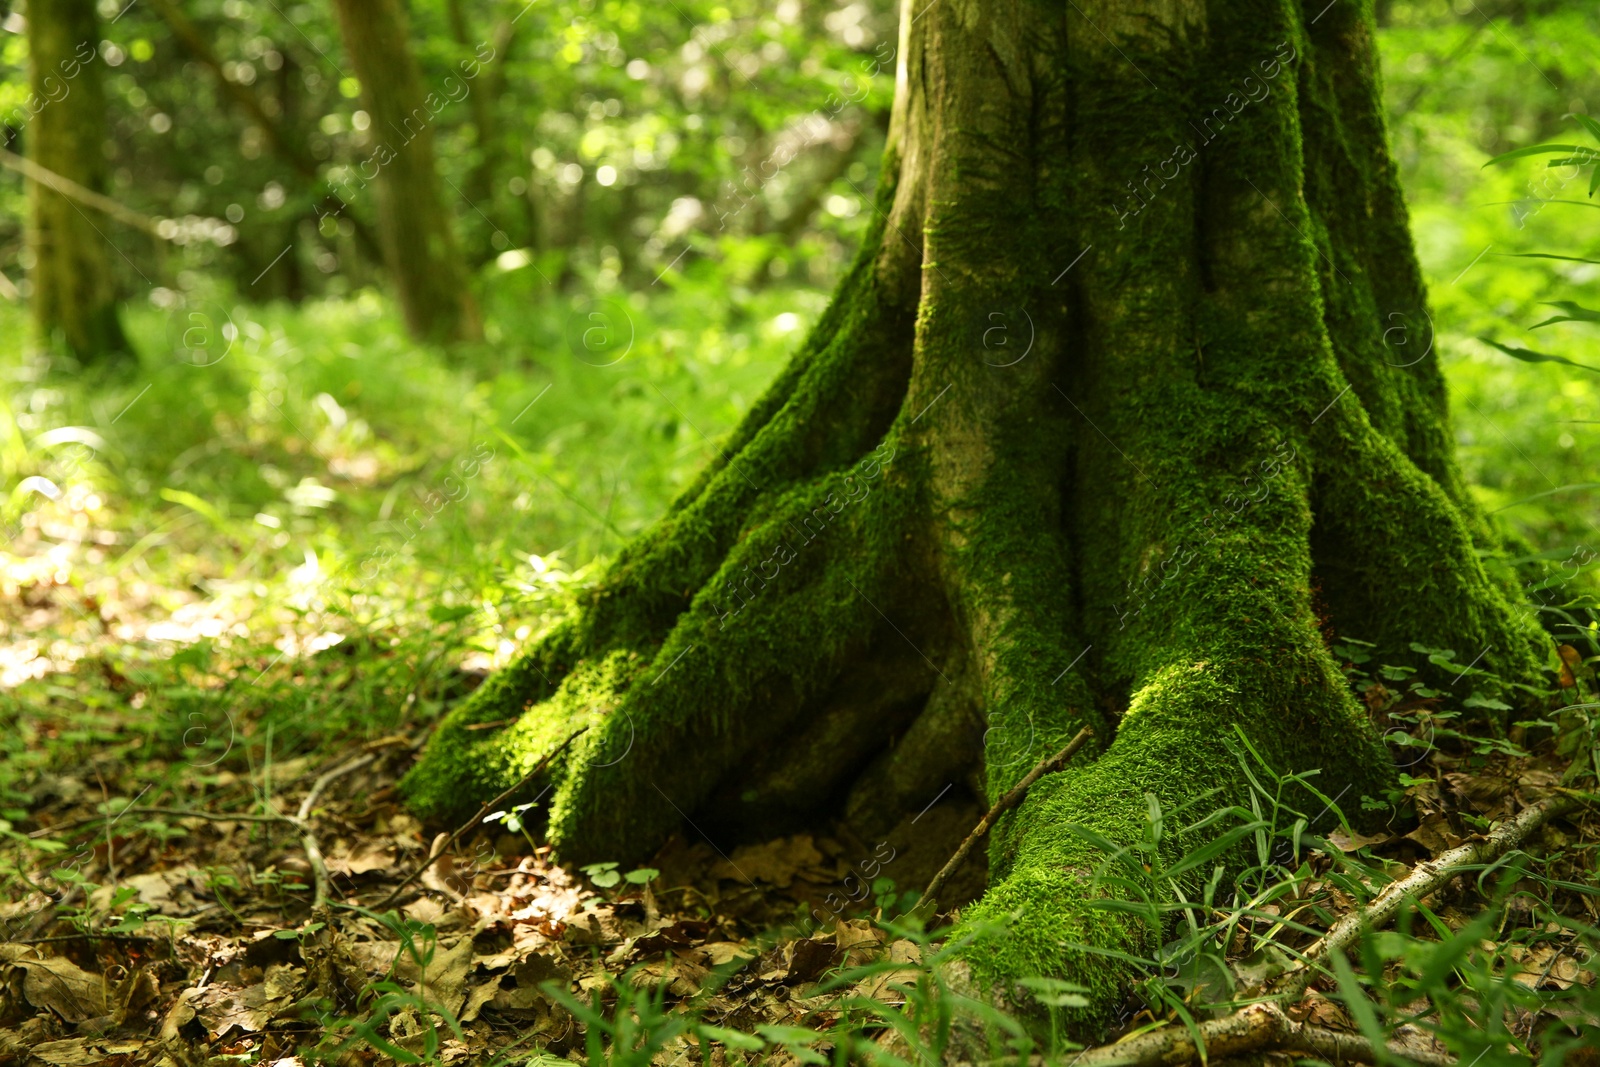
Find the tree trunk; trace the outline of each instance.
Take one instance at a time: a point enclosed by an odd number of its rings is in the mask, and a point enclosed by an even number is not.
[[[1391,782],[1394,767],[1327,646],[1330,631],[1375,642],[1384,663],[1417,662],[1411,641],[1452,648],[1508,680],[1532,680],[1547,642],[1477,557],[1499,543],[1465,491],[1453,460],[1443,380],[1426,331],[1425,297],[1381,117],[1370,1],[1080,0],[1063,10],[1030,3],[947,0],[902,14],[897,93],[873,231],[818,328],[695,485],[617,559],[575,612],[447,717],[404,787],[421,811],[452,812],[510,785],[577,725],[590,725],[554,778],[548,834],[568,859],[630,860],[690,819],[715,836],[769,831],[800,815],[840,812],[860,826],[890,824],[976,765],[991,800],[1087,724],[1097,737],[1064,771],[1042,778],[992,838],[989,890],[963,917],[970,980],[1003,1000],[1022,976],[1060,976],[1091,987],[1081,1026],[1097,1026],[1122,993],[1130,968],[1080,945],[1133,952],[1162,942],[1130,914],[1090,907],[1099,855],[1073,825],[1126,845],[1143,839],[1150,797],[1188,822],[1227,804],[1250,804],[1240,738],[1279,773],[1321,770],[1318,788],[1354,817]],[[1169,829],[1162,847],[1179,853],[1195,841]],[[511,718],[500,731],[466,727]]]
[[[408,329],[421,340],[480,339],[480,314],[467,282],[467,272],[452,231],[450,214],[441,201],[433,142],[433,124],[452,100],[448,86],[425,93],[408,41],[408,20],[400,0],[336,0],[335,5],[347,54],[361,85],[363,103],[371,119],[372,149],[356,166],[353,181],[335,187],[342,197],[374,181],[380,244]]]
[[[484,81],[475,87],[468,97],[474,127],[477,158],[469,173],[465,193],[470,200],[487,208],[493,199],[495,179],[502,167],[503,146],[495,111],[496,103],[503,90],[510,49],[516,30],[515,22],[500,22],[491,40],[473,37],[466,15],[464,0],[448,0],[446,10],[453,38],[467,56],[481,54],[482,45],[488,44],[493,50],[494,63],[484,74]]]
[[[98,49],[99,36],[94,0],[63,0],[30,5],[27,18],[33,117],[23,134],[30,158],[43,167],[98,193],[106,193],[107,163],[101,147],[107,134]],[[39,331],[47,341],[64,345],[82,359],[90,360],[129,350],[117,316],[118,288],[111,261],[118,254],[104,232],[107,225],[64,196],[35,182],[32,186],[32,223],[29,235],[32,254],[32,306]]]

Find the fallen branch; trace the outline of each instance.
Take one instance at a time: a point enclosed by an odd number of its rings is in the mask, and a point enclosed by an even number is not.
[[[1462,845],[1418,866],[1411,874],[1386,886],[1370,904],[1343,917],[1320,939],[1300,954],[1297,963],[1262,989],[1262,999],[1223,1018],[1198,1023],[1194,1031],[1176,1023],[1110,1045],[1089,1049],[1073,1061],[1076,1067],[1163,1067],[1200,1059],[1202,1048],[1207,1058],[1278,1049],[1311,1054],[1325,1060],[1376,1063],[1380,1057],[1430,1067],[1456,1063],[1451,1057],[1389,1043],[1381,1052],[1363,1037],[1301,1023],[1290,1018],[1278,1004],[1299,1001],[1332,953],[1350,948],[1364,930],[1377,929],[1395,916],[1406,901],[1428,896],[1470,867],[1489,864],[1509,852],[1550,819],[1577,809],[1582,801],[1569,795],[1542,800],[1496,827],[1483,841]]]
[[[1271,1049],[1309,1054],[1330,1063],[1353,1062],[1372,1064],[1384,1059],[1426,1067],[1448,1067],[1456,1062],[1448,1055],[1421,1051],[1391,1042],[1381,1052],[1362,1036],[1295,1021],[1274,1004],[1257,1003],[1223,1018],[1197,1023],[1200,1044],[1186,1027],[1170,1026],[1117,1043],[1088,1050],[1071,1061],[1075,1067],[1163,1067],[1200,1060],[1202,1047],[1207,1058],[1220,1058]]]
[[[1377,928],[1392,919],[1407,900],[1419,899],[1436,891],[1465,868],[1494,862],[1519,845],[1526,837],[1551,819],[1578,809],[1582,801],[1570,796],[1558,796],[1537,802],[1493,829],[1483,841],[1461,845],[1417,866],[1411,874],[1386,886],[1370,904],[1341,918],[1321,939],[1299,954],[1299,960],[1267,987],[1271,997],[1298,1000],[1316,976],[1316,971],[1332,952],[1347,949],[1364,929]]]
[[[966,857],[978,840],[985,836],[1002,814],[1019,803],[1034,783],[1045,774],[1058,770],[1093,736],[1093,729],[1086,726],[1076,734],[1063,749],[1038,763],[1022,780],[995,803],[962,842],[952,857],[931,880],[912,909],[913,914],[933,903],[938,892]]]
[[[442,840],[436,840],[425,859],[390,893],[374,906],[381,909],[390,904],[413,882],[420,877],[464,834],[478,824],[487,813],[522,789],[577,737],[588,730],[586,725],[570,734],[538,762],[522,779],[482,806],[474,816]]]
[[[330,896],[331,884],[319,845],[310,827],[309,816],[322,791],[334,780],[372,762],[377,758],[375,754],[368,753],[343,766],[329,770],[319,777],[303,800],[293,821],[299,826],[302,836],[302,845],[312,869],[315,882],[313,909],[325,907]]]

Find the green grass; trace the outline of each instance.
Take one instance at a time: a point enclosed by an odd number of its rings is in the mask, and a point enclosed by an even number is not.
[[[0,692],[0,720],[9,739],[30,742],[0,762],[0,782],[16,805],[31,774],[113,741],[155,741],[144,753],[191,767],[221,756],[225,736],[261,744],[270,730],[279,758],[355,735],[368,738],[426,723],[462,686],[461,666],[485,670],[561,611],[562,591],[661,512],[760,392],[826,301],[813,289],[726,290],[716,276],[604,302],[611,334],[587,317],[592,305],[552,295],[528,267],[487,278],[487,299],[500,327],[490,343],[449,354],[409,342],[392,308],[373,292],[299,307],[251,306],[200,288],[182,309],[132,307],[126,315],[140,365],[113,372],[76,370],[16,351],[27,330],[16,305],[0,307],[12,377],[0,407],[0,466],[11,492],[2,517],[16,536],[0,560],[17,601],[4,610],[8,642],[32,637],[88,664]],[[231,321],[236,336],[196,353],[182,344]],[[219,767],[244,762],[249,745],[235,744]],[[345,643],[308,657],[333,635]]]

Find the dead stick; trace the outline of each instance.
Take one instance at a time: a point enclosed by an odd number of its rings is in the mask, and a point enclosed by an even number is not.
[[[322,791],[334,780],[374,761],[377,755],[369,753],[358,758],[343,766],[329,770],[318,778],[302,802],[294,819],[302,834],[302,845],[312,869],[315,887],[314,892],[313,909],[325,907],[331,894],[331,883],[319,845],[310,826],[310,813]]]
[[[1540,801],[1495,828],[1484,841],[1463,845],[1417,867],[1412,874],[1385,887],[1370,904],[1340,919],[1325,936],[1304,951],[1299,962],[1263,990],[1274,1001],[1296,1001],[1306,992],[1321,963],[1334,951],[1344,951],[1366,930],[1375,929],[1392,919],[1406,900],[1427,896],[1471,866],[1492,863],[1513,849],[1548,820],[1581,807],[1579,798],[1563,796]],[[1366,1039],[1294,1021],[1275,1003],[1263,1002],[1248,1006],[1225,1017],[1200,1023],[1197,1028],[1208,1056],[1224,1056],[1273,1049],[1307,1052],[1335,1063],[1343,1060],[1376,1063],[1379,1053]],[[1088,1050],[1074,1061],[1075,1067],[1161,1067],[1198,1058],[1200,1052],[1187,1026],[1170,1025],[1114,1044]],[[1383,1050],[1390,1058],[1430,1067],[1455,1063],[1450,1057],[1390,1044]]]
[[[1273,995],[1297,1000],[1315,978],[1315,971],[1333,951],[1341,951],[1351,945],[1364,929],[1379,927],[1394,917],[1407,899],[1419,899],[1437,890],[1466,867],[1492,863],[1516,847],[1550,819],[1578,809],[1582,802],[1572,796],[1558,796],[1539,801],[1493,829],[1484,841],[1461,845],[1417,866],[1410,875],[1386,886],[1370,904],[1344,916],[1320,939],[1302,953],[1299,960],[1268,988]]]
[[[490,810],[523,788],[578,736],[588,730],[587,725],[570,734],[535,765],[523,778],[493,799],[485,803],[473,817],[459,827],[441,844],[436,843],[429,851],[429,855],[387,896],[376,904],[377,908],[385,907],[398,897],[409,885],[419,877],[465,833],[479,823]]]
[[[1381,1056],[1420,1067],[1448,1067],[1456,1062],[1451,1056],[1408,1048],[1397,1044],[1386,1044],[1381,1052],[1364,1037],[1295,1021],[1274,1004],[1257,1003],[1221,1019],[1199,1022],[1200,1045],[1185,1026],[1171,1026],[1110,1045],[1087,1050],[1072,1061],[1074,1067],[1168,1067],[1172,1064],[1200,1061],[1202,1046],[1208,1058],[1222,1058],[1271,1048],[1310,1054],[1332,1063],[1346,1062],[1377,1063]]]
[[[1061,768],[1095,733],[1087,726],[1080,730],[1063,749],[1037,764],[1022,780],[995,803],[962,842],[952,857],[932,879],[911,911],[916,912],[934,901],[937,893],[962,862],[975,844],[989,831],[1001,815],[1019,803],[1033,784],[1044,775]]]

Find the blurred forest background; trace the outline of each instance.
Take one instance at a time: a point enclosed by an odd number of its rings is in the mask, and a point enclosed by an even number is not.
[[[74,749],[149,741],[206,750],[173,769],[240,766],[262,742],[278,756],[416,727],[561,609],[564,592],[657,515],[714,451],[820,314],[867,220],[893,92],[897,13],[886,0],[536,0],[31,0],[13,0],[0,23],[0,369],[2,737],[0,816],[19,818],[22,782]],[[1552,299],[1581,299],[1600,267],[1515,253],[1596,254],[1600,215],[1549,199],[1585,200],[1587,181],[1553,189],[1536,158],[1484,169],[1496,153],[1575,135],[1571,116],[1600,107],[1600,9],[1586,0],[1379,1],[1391,136],[1432,290],[1432,331],[1396,322],[1445,361],[1464,464],[1484,502],[1556,559],[1592,543],[1600,379],[1566,365],[1514,361],[1481,336],[1600,366],[1593,324],[1566,322],[1528,333]],[[345,656],[309,657],[342,641]]]

